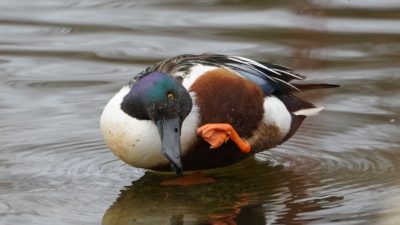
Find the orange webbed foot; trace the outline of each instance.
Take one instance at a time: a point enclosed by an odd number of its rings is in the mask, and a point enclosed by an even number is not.
[[[207,142],[210,144],[210,148],[215,149],[219,147],[224,143],[225,143],[230,139],[236,144],[243,153],[248,153],[251,151],[251,147],[249,143],[245,140],[241,139],[237,132],[236,131],[230,124],[224,123],[215,123],[213,124],[206,124],[197,129],[197,134],[199,135]]]
[[[160,185],[165,186],[189,186],[201,184],[207,184],[216,182],[216,180],[210,177],[207,177],[200,172],[195,172],[195,173],[172,179],[165,180],[160,183]]]

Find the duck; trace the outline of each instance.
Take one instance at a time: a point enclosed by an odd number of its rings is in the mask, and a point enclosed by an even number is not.
[[[167,171],[182,175],[183,171],[198,171],[230,166],[252,155],[281,145],[295,134],[305,118],[319,114],[323,107],[315,105],[297,96],[296,93],[313,89],[338,87],[338,85],[321,83],[315,84],[298,83],[306,77],[285,66],[253,60],[245,57],[216,54],[184,54],[161,61],[150,66],[135,76],[114,95],[104,108],[100,120],[100,128],[106,144],[119,159],[132,166],[154,171]]]

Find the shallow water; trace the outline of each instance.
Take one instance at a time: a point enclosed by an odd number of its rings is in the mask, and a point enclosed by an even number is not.
[[[56,1],[0,0],[0,224],[209,224],[385,224],[400,224],[400,19],[399,15],[400,3],[396,1],[323,1],[282,1],[278,3],[261,1],[184,1],[60,0]],[[218,183],[181,188],[162,187],[157,184],[167,177],[128,166],[116,159],[103,142],[99,129],[99,117],[103,107],[120,86],[148,65],[164,58],[184,53],[198,53],[211,52],[239,55],[289,66],[309,76],[310,80],[341,84],[342,88],[307,93],[303,96],[327,108],[320,116],[308,119],[292,139],[278,148],[262,153],[239,164],[212,172]]]

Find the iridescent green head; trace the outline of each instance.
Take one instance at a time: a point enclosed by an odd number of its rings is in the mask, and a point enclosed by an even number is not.
[[[192,106],[192,100],[188,92],[177,79],[167,74],[159,72],[153,72],[146,75],[133,84],[129,93],[124,98],[121,104],[121,109],[126,113],[132,117],[141,120],[151,120],[157,125],[162,145],[162,151],[169,160],[173,168],[178,174],[182,173],[182,169],[180,151],[180,136],[182,123],[191,110]]]

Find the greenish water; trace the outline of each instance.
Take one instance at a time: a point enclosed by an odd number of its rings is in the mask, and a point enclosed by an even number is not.
[[[202,1],[156,0],[144,1],[103,0],[0,0],[0,224],[226,224],[400,224],[400,3],[396,1],[254,1]],[[168,177],[131,167],[116,159],[104,144],[99,129],[99,116],[105,104],[120,87],[149,64],[179,54],[206,52],[238,55],[289,66],[306,75],[314,82],[320,81],[341,84],[342,88],[307,93],[303,96],[327,108],[320,116],[308,119],[293,138],[276,149],[267,151],[234,166],[211,172],[218,182],[212,184],[189,187],[161,187],[158,182]]]

